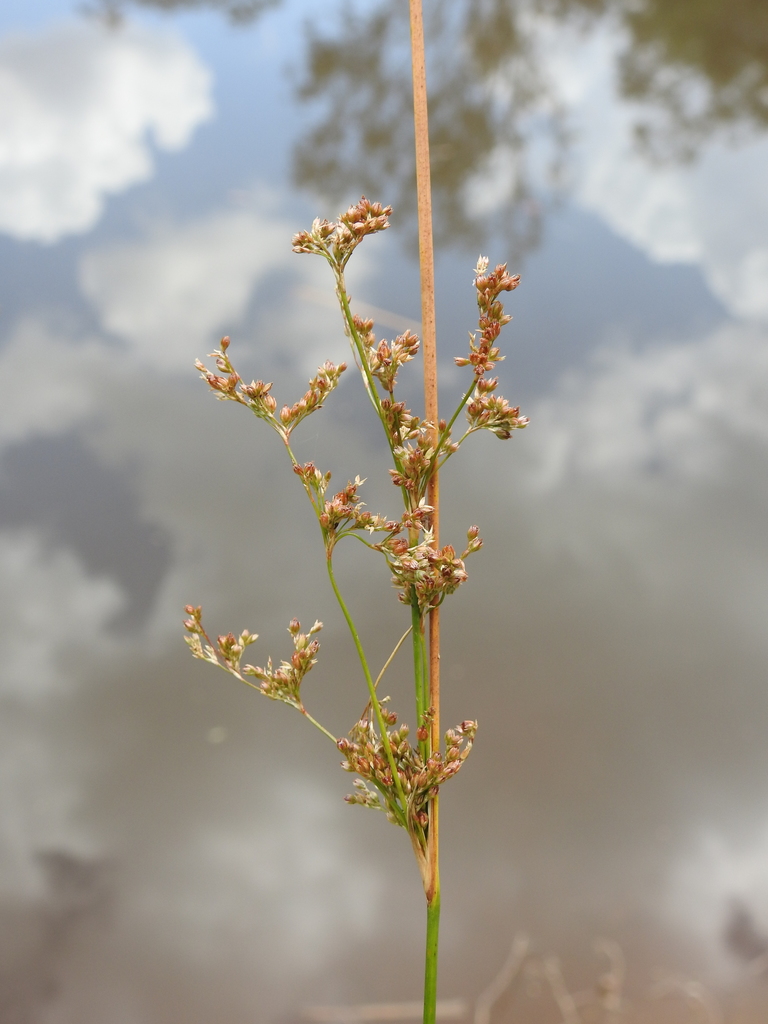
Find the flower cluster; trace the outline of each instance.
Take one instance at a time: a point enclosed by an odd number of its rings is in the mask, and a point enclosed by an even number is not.
[[[489,430],[501,439],[510,439],[513,429],[523,429],[529,422],[529,417],[521,416],[519,407],[511,407],[508,401],[501,396],[493,394],[498,382],[498,378],[479,378],[471,399],[466,408],[466,415],[470,433],[484,428]]]
[[[421,615],[428,610],[441,604],[445,597],[456,591],[468,578],[463,560],[482,546],[477,527],[472,527],[468,533],[468,546],[460,558],[451,544],[441,548],[434,548],[431,529],[424,529],[424,538],[420,543],[410,546],[407,540],[401,537],[389,537],[378,546],[384,554],[392,573],[392,584],[400,591],[399,600],[406,604],[412,604],[415,595]]]
[[[389,470],[393,484],[406,490],[411,496],[412,500],[418,503],[426,492],[428,483],[434,469],[436,449],[434,443],[433,433],[425,420],[410,434],[415,434],[414,443],[394,446],[393,452],[399,468]]]
[[[403,334],[398,336],[390,343],[382,339],[378,345],[371,343],[368,354],[371,371],[376,378],[380,381],[387,392],[392,395],[400,367],[413,359],[418,352],[420,343],[419,338],[408,330]],[[368,337],[374,338],[371,331]]]
[[[195,658],[207,661],[222,668],[241,679],[240,662],[245,648],[257,640],[258,635],[245,630],[237,637],[231,633],[218,636],[216,645],[213,644],[202,626],[202,607],[187,605],[185,611],[189,617],[183,622],[190,635],[184,638]]]
[[[381,399],[381,407],[383,420],[387,435],[397,443],[402,443],[410,439],[416,438],[423,429],[423,423],[418,416],[412,414],[406,407],[404,402],[396,402],[390,397]]]
[[[475,284],[479,314],[479,331],[470,334],[470,351],[468,357],[457,357],[454,361],[460,366],[473,365],[476,383],[465,409],[469,427],[464,437],[478,430],[487,429],[502,439],[510,439],[513,430],[524,428],[529,422],[528,417],[521,416],[519,407],[512,407],[506,399],[494,394],[499,379],[484,376],[502,357],[495,343],[503,326],[513,319],[505,311],[498,297],[502,291],[513,291],[520,282],[519,275],[512,276],[507,273],[506,264],[500,264],[492,271],[488,272],[488,259],[480,256],[475,271]]]
[[[322,622],[316,621],[307,634],[303,634],[298,619],[292,619],[288,627],[293,640],[294,652],[289,661],[282,661],[278,669],[273,669],[271,658],[268,660],[266,669],[247,665],[243,668],[243,674],[255,677],[261,681],[260,689],[263,694],[273,700],[279,700],[303,711],[303,706],[300,695],[300,688],[304,677],[317,662],[316,655],[320,645],[313,635],[322,629]]]
[[[311,461],[303,465],[297,463],[293,464],[293,472],[301,479],[313,505],[317,508],[321,507],[329,483],[331,479],[331,472],[322,473]]]
[[[403,825],[422,840],[428,826],[428,803],[437,794],[439,786],[457,773],[471,749],[477,729],[477,722],[465,721],[445,734],[446,746],[445,754],[435,751],[425,758],[408,740],[409,730],[408,725],[386,731],[399,781],[406,798],[406,821],[402,821],[396,810],[395,784],[383,743],[369,718],[363,718],[355,724],[348,737],[338,740],[337,745],[345,757],[341,767],[360,776],[354,783],[355,792],[346,797],[347,802],[386,811],[389,820]],[[388,724],[395,725],[398,716],[383,708]],[[423,721],[418,733],[424,732],[426,725]]]
[[[346,364],[342,362],[338,366],[327,360],[318,370],[317,375],[310,380],[308,390],[302,398],[291,407],[284,405],[280,412],[280,420],[288,433],[303,419],[322,406],[327,396],[337,387],[341,375],[346,369]]]
[[[378,202],[370,202],[363,196],[360,201],[352,206],[334,222],[323,219],[315,219],[310,231],[301,231],[294,236],[292,242],[293,251],[297,253],[312,253],[321,255],[340,271],[345,267],[353,251],[366,235],[382,231],[389,227],[388,217],[393,209],[389,206],[384,207]]]
[[[273,385],[260,380],[245,384],[233,366],[227,353],[230,343],[229,336],[221,339],[221,347],[209,355],[215,359],[219,374],[214,374],[199,360],[194,361],[198,370],[218,399],[235,401],[248,407],[259,418],[267,421],[287,441],[291,432],[303,419],[323,406],[325,399],[338,385],[341,375],[346,369],[346,363],[336,365],[327,360],[319,369],[316,376],[310,380],[308,390],[300,400],[292,406],[283,405],[278,419],[275,415],[277,402],[270,392]]]
[[[302,679],[317,662],[319,621],[305,634],[296,618],[288,626],[294,647],[290,659],[274,667],[270,658],[265,667],[241,664],[244,651],[258,638],[250,632],[221,635],[213,643],[203,628],[201,608],[187,605],[187,641],[194,656],[222,668],[266,696],[296,708],[338,746],[345,758],[342,768],[359,776],[347,801],[383,810],[391,820],[408,829],[425,879],[429,802],[437,796],[439,786],[459,770],[473,743],[478,724],[469,720],[445,734],[444,753],[437,742],[434,708],[424,712],[425,654],[422,626],[426,615],[467,580],[464,560],[483,545],[476,525],[467,532],[467,548],[459,555],[451,544],[438,548],[435,533],[435,510],[426,500],[430,479],[469,434],[484,428],[505,439],[529,421],[495,392],[499,381],[488,374],[502,357],[496,344],[502,327],[510,321],[498,296],[517,287],[520,277],[509,275],[504,264],[489,272],[487,259],[480,257],[474,273],[479,316],[477,330],[470,334],[470,353],[455,363],[473,368],[473,379],[449,421],[430,422],[414,414],[394,397],[399,371],[418,354],[420,339],[408,330],[391,341],[375,339],[373,320],[353,314],[343,272],[352,253],[365,236],[387,229],[391,208],[362,198],[335,221],[319,220],[292,239],[294,252],[321,254],[332,267],[346,332],[365,387],[384,428],[393,459],[392,481],[402,491],[402,514],[392,519],[369,512],[358,494],[364,481],[357,476],[329,498],[330,472],[321,472],[312,461],[300,465],[289,444],[293,428],[321,407],[338,384],[347,364],[323,363],[296,404],[279,407],[270,384],[260,380],[245,384],[229,359],[230,338],[225,337],[214,353],[215,373],[198,361],[197,368],[217,398],[245,405],[279,434],[317,517],[325,545],[329,577],[352,631],[369,689],[369,704],[347,737],[339,740],[308,713],[301,700]],[[401,638],[377,679],[373,678],[334,577],[332,555],[337,540],[353,534],[386,559],[399,600],[414,609],[413,627]],[[378,683],[408,634],[413,639],[417,675],[417,707],[421,712],[413,746],[407,725],[397,726],[397,717],[376,694]],[[451,430],[463,409],[470,425],[458,442],[451,441]]]
[[[480,378],[498,362],[503,359],[495,343],[503,326],[511,321],[512,317],[504,313],[503,306],[498,297],[502,291],[512,291],[519,285],[520,277],[507,274],[506,264],[500,264],[492,272],[487,273],[489,260],[481,255],[475,269],[475,284],[479,314],[479,332],[470,333],[470,352],[468,357],[455,357],[455,363],[459,366],[473,365],[476,377]]]
[[[354,482],[348,482],[344,489],[336,493],[330,501],[326,501],[322,512],[319,517],[319,522],[325,532],[327,548],[331,551],[337,539],[347,531],[356,530],[365,530],[371,533],[382,531],[392,532],[400,529],[400,523],[367,511],[357,495],[357,491],[364,481],[358,476]]]
[[[257,689],[269,698],[282,701],[305,713],[300,696],[300,689],[303,678],[316,663],[316,655],[320,643],[311,637],[322,629],[322,623],[317,620],[307,634],[302,634],[299,620],[293,619],[287,628],[293,638],[294,652],[289,662],[283,661],[277,669],[273,669],[271,657],[268,661],[266,669],[248,664],[241,667],[241,661],[244,650],[258,639],[258,635],[245,630],[237,637],[232,633],[218,636],[216,644],[211,641],[202,624],[202,608],[189,605],[184,608],[188,616],[184,624],[189,633],[185,639],[194,657],[206,661],[223,669],[243,682],[247,682],[245,676],[255,677],[261,681]]]

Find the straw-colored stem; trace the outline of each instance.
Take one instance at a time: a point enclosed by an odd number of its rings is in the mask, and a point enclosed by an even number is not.
[[[410,20],[412,61],[419,245],[422,311],[422,336],[424,363],[425,418],[433,424],[434,442],[438,441],[438,410],[434,271],[427,96],[423,17],[421,0],[410,0]],[[429,704],[435,710],[432,725],[432,748],[438,749],[440,741],[440,686],[439,611],[436,607],[429,613]],[[437,467],[429,480],[428,501],[433,508],[433,534],[435,547],[439,546],[439,492]],[[436,863],[438,838],[437,829],[430,826],[429,835],[432,861]]]
[[[409,0],[413,83],[419,247],[420,261],[422,312],[422,337],[424,360],[425,417],[432,425],[434,446],[437,447],[439,430],[437,378],[435,297],[427,95],[422,0]],[[434,1024],[436,1011],[439,916],[440,912],[438,799],[434,798],[430,803],[427,843],[427,863],[424,875],[427,904],[427,935],[423,1024]],[[429,613],[429,704],[433,710],[430,743],[432,751],[440,746],[440,651],[439,608],[434,608]],[[428,502],[433,508],[433,541],[436,548],[439,544],[439,490],[437,462],[428,485]]]

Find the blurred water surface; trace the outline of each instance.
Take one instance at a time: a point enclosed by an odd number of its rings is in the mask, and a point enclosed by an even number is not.
[[[350,784],[328,742],[293,715],[189,658],[180,636],[183,604],[202,603],[212,629],[258,630],[257,661],[287,654],[287,621],[323,619],[321,662],[304,685],[312,711],[341,735],[365,702],[350,642],[331,599],[310,512],[275,438],[242,410],[212,401],[191,364],[227,332],[241,373],[274,381],[278,401],[293,401],[320,360],[346,356],[326,265],[290,252],[291,233],[366,193],[396,205],[392,230],[358,250],[349,278],[360,309],[379,308],[382,336],[419,317],[405,2],[311,4],[304,0],[5,0],[0,15],[0,1014],[3,1024],[241,1024],[295,1019],[302,1005],[419,997],[423,905],[407,842],[381,818],[342,802]],[[768,483],[768,12],[762,0],[460,0],[428,4],[443,410],[465,389],[453,362],[474,323],[472,271],[479,249],[524,276],[510,300],[500,387],[532,420],[512,443],[474,437],[444,474],[445,538],[460,543],[468,524],[479,522],[487,547],[469,564],[470,582],[445,608],[445,723],[478,717],[479,741],[463,773],[444,793],[443,996],[473,999],[497,971],[517,930],[561,956],[569,985],[584,989],[603,968],[591,945],[601,935],[621,944],[636,1001],[661,974],[697,977],[726,1001],[730,1020],[765,1020],[766,994],[747,966],[768,949],[768,542],[765,525]],[[385,452],[354,373],[298,436],[297,453],[344,479],[361,474],[372,510],[395,511]],[[339,572],[375,661],[383,661],[406,625],[382,566],[340,551]],[[546,999],[497,1019],[558,1020]],[[388,679],[395,706],[406,707],[407,657]],[[679,1003],[648,1019],[691,1020]]]

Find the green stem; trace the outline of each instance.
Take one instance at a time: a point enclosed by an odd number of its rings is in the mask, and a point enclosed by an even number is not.
[[[360,362],[360,369],[368,395],[379,417],[383,421],[383,412],[375,381],[371,372],[363,345],[356,328],[346,292],[344,277],[342,271],[337,271],[337,292],[347,326],[347,330]]]
[[[393,804],[393,809],[397,815],[401,825],[407,828],[406,810],[407,804],[400,777],[396,767],[386,726],[381,711],[381,707],[377,697],[375,686],[356,627],[338,587],[333,570],[331,556],[326,561],[330,582],[353,639],[369,691],[371,705],[374,711],[394,784],[401,805]]]
[[[411,607],[412,628],[413,634],[412,638],[414,661],[414,677],[417,715],[419,720],[426,710],[426,682],[423,668],[424,664],[423,659],[424,636],[421,626],[421,618],[417,601],[414,597]]]
[[[403,467],[395,454],[393,439],[386,423],[375,381],[369,367],[367,356],[362,342],[355,326],[353,316],[347,297],[343,272],[336,270],[337,286],[337,292],[347,326],[347,331],[360,363],[360,368],[366,390],[382,424],[395,467],[401,473]],[[401,488],[405,509],[411,508],[409,497],[406,488]]]
[[[436,1016],[437,986],[438,954],[439,924],[441,899],[438,877],[432,899],[427,905],[427,919],[425,971],[423,1024],[435,1024]]]
[[[303,706],[299,709],[306,719],[314,725],[336,745],[337,741],[336,737],[308,713]]]
[[[299,706],[289,702],[289,706],[295,707],[303,714],[305,718],[326,736],[336,745],[338,739],[328,730],[306,711],[303,705]],[[236,678],[247,686],[254,689],[258,693],[265,696],[260,686],[243,677],[240,673],[233,670],[218,662],[219,667],[231,674]]]
[[[439,455],[442,445],[447,439],[454,424],[460,413],[464,408],[469,400],[476,386],[476,380],[474,380],[462,398],[453,415],[440,435],[435,450],[434,460],[438,469],[443,466],[453,452],[448,452],[443,459],[439,461]],[[470,427],[457,443],[458,447],[472,431]]]
[[[398,642],[379,673],[374,683],[374,689],[378,692],[378,687],[381,680],[403,644],[412,630],[410,626]],[[360,718],[366,718],[370,709],[370,699],[361,715]]]
[[[428,699],[427,684],[428,676],[425,670],[426,658],[425,639],[417,600],[415,596],[411,605],[415,695],[417,716],[417,726],[422,725],[422,717],[428,708]],[[420,754],[425,761],[428,756],[428,741],[420,741],[419,746]]]
[[[319,508],[316,502],[311,489],[307,482],[302,477],[302,484],[318,520],[322,512],[322,508]],[[287,436],[281,435],[292,464],[295,467],[300,466],[292,450]],[[321,525],[321,530],[325,540],[325,532]]]
[[[429,659],[428,644],[425,637],[424,627],[426,619],[421,619],[422,629],[422,672],[424,680],[424,699],[425,711],[429,708],[430,702],[429,677]],[[431,746],[429,739],[427,742]]]
[[[337,533],[335,539],[337,543],[342,539],[346,537],[351,537],[357,540],[373,551],[379,552],[380,548],[376,545],[372,544],[364,539],[360,534],[351,530],[346,530]]]
[[[409,627],[400,639],[382,668],[374,684],[374,689],[378,690],[378,685],[404,642],[411,631],[413,627]]]
[[[478,382],[474,378],[467,391],[461,400],[450,420],[441,434],[440,439],[441,443],[447,437],[453,425],[461,412],[469,400]]]

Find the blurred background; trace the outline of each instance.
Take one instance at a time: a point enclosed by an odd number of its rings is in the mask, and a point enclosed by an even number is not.
[[[326,264],[290,253],[291,234],[365,194],[395,205],[391,230],[360,248],[349,271],[352,297],[386,338],[419,320],[406,0],[3,0],[0,22],[0,1018],[3,1024],[228,1024],[297,1020],[304,1006],[419,998],[424,908],[408,842],[381,817],[342,802],[351,785],[327,741],[293,714],[189,657],[182,640],[183,605],[202,604],[211,631],[256,630],[255,663],[288,655],[288,620],[325,621],[319,665],[304,684],[309,710],[341,736],[366,702],[352,648],[328,588],[312,516],[275,437],[241,408],[213,401],[192,366],[227,332],[242,376],[274,380],[277,401],[296,401],[318,362],[347,355]],[[444,539],[458,544],[476,521],[487,545],[469,564],[470,582],[444,607],[445,724],[478,718],[478,743],[463,772],[444,792],[442,996],[473,1000],[498,971],[517,932],[559,957],[570,988],[588,988],[605,965],[592,946],[600,936],[619,944],[628,963],[627,993],[639,1009],[659,978],[696,978],[720,999],[729,1021],[765,1021],[768,989],[757,966],[768,949],[768,476],[768,7],[756,0],[433,0],[426,5],[434,167],[441,403],[447,412],[467,385],[453,363],[476,320],[471,275],[479,250],[523,275],[503,337],[502,392],[532,420],[510,443],[474,436],[443,474]],[[325,408],[297,432],[297,452],[343,481],[360,473],[371,510],[396,512],[384,448],[353,372]],[[363,551],[339,551],[339,575],[374,661],[381,664],[408,623],[382,566]],[[559,1021],[551,995],[500,1008],[496,1020]],[[409,721],[407,656],[387,676],[394,704]],[[655,1021],[698,1019],[678,999],[640,1011]],[[418,365],[405,394],[419,405]]]

